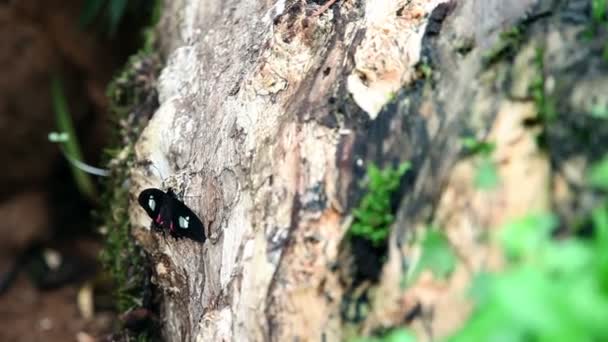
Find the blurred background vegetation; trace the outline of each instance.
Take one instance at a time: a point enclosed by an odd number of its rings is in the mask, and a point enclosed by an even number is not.
[[[0,228],[0,305],[4,308],[0,323],[0,341],[55,341],[84,340],[92,336],[112,336],[116,340],[134,340],[146,337],[138,333],[120,334],[121,327],[133,322],[121,315],[136,302],[141,306],[142,293],[123,304],[130,293],[118,291],[117,282],[126,283],[124,277],[133,273],[117,273],[114,254],[138,255],[133,246],[115,236],[128,234],[125,215],[108,206],[111,200],[125,208],[127,201],[125,184],[116,184],[125,180],[125,169],[116,168],[117,162],[110,165],[118,149],[126,146],[123,133],[135,133],[139,124],[129,117],[139,101],[130,93],[136,90],[147,94],[145,111],[139,107],[139,117],[147,118],[155,108],[155,93],[149,93],[161,64],[157,57],[126,63],[132,55],[153,51],[154,36],[152,27],[160,15],[161,1],[113,0],[55,0],[44,1],[5,1],[0,6],[0,65],[3,75],[0,85],[0,140],[3,145],[1,153],[7,164],[4,172],[0,172],[0,215],[6,218]],[[140,68],[127,80],[117,76],[126,74],[129,67]],[[120,240],[120,244],[114,244],[104,253],[104,240]],[[141,277],[132,277],[131,282],[144,281]],[[141,285],[127,284],[131,291]],[[146,270],[142,263],[137,274]],[[102,253],[105,266],[100,263]]]

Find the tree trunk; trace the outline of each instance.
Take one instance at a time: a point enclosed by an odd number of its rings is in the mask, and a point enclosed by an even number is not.
[[[324,9],[323,2],[298,0],[262,1],[221,1],[181,0],[167,3],[158,30],[167,60],[158,85],[160,106],[136,144],[136,165],[132,171],[131,218],[137,229],[136,236],[153,261],[153,281],[160,290],[162,334],[169,341],[338,341],[347,337],[345,308],[360,288],[369,288],[370,312],[355,324],[358,335],[408,323],[422,340],[450,335],[463,323],[471,309],[466,296],[472,273],[483,268],[498,268],[502,265],[494,243],[478,239],[487,230],[533,210],[547,210],[555,203],[557,188],[568,188],[568,182],[556,176],[565,161],[556,159],[564,149],[591,159],[595,152],[578,143],[543,150],[534,142],[537,132],[521,123],[536,115],[536,108],[528,93],[532,77],[540,72],[553,75],[556,95],[592,89],[590,82],[606,82],[583,77],[590,67],[580,62],[598,57],[582,50],[578,56],[564,55],[563,46],[576,47],[581,44],[571,35],[584,24],[559,21],[562,15],[579,13],[564,1],[537,1],[468,0],[448,2],[439,0],[341,0]],[[365,191],[361,184],[368,164],[390,167],[409,160],[413,166],[399,188],[387,262],[374,264],[379,274],[368,281],[354,280],[349,266],[354,257],[344,242],[354,208]],[[150,220],[135,200],[142,188],[175,188],[204,223],[208,240],[203,244],[186,239],[177,240],[149,231]],[[438,279],[424,274],[404,290],[401,281],[419,250],[415,235],[431,223],[442,228],[460,259],[450,278]],[[501,182],[497,188],[485,192],[474,187],[475,159],[462,155],[461,137],[470,136],[496,144],[492,156]],[[501,43],[500,33],[523,21],[528,29],[516,49],[491,61],[487,53]],[[554,63],[540,70],[534,65],[536,46]],[[566,108],[580,109],[588,104],[573,97],[558,97]],[[569,193],[557,207],[567,216],[572,216]],[[547,131],[548,142],[555,141],[562,130]]]

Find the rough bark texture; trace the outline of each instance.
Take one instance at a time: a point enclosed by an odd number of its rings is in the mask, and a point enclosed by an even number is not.
[[[204,221],[209,239],[204,245],[187,240],[176,240],[148,232],[149,220],[138,206],[131,207],[132,220],[142,230],[136,234],[155,263],[154,281],[162,291],[162,331],[169,341],[288,341],[337,341],[345,338],[344,296],[356,292],[335,269],[346,264],[340,259],[343,237],[360,194],[359,183],[369,162],[385,166],[408,160],[414,166],[401,186],[388,259],[369,299],[372,309],[358,328],[361,334],[409,322],[422,340],[451,334],[471,311],[465,295],[473,272],[500,267],[501,261],[492,240],[479,239],[489,229],[531,211],[557,208],[566,218],[579,209],[572,205],[572,178],[564,179],[562,170],[578,176],[586,163],[600,155],[584,142],[554,143],[571,127],[572,113],[586,113],[590,106],[580,94],[600,91],[607,77],[593,76],[598,64],[595,42],[584,45],[576,37],[587,19],[586,1],[539,1],[466,0],[454,2],[423,0],[340,0],[321,14],[316,1],[218,1],[186,0],[169,2],[158,30],[168,59],[159,84],[160,106],[136,146],[138,166],[132,172],[132,199],[146,186],[178,188],[185,201]],[[424,274],[406,291],[399,284],[419,249],[414,242],[415,233],[431,222],[443,228],[461,260],[451,277],[445,281]],[[496,143],[493,155],[502,183],[492,191],[478,191],[473,185],[474,161],[461,155],[460,138],[467,134]],[[541,149],[536,142],[537,129],[523,124],[538,111],[528,93],[533,75],[546,74],[549,94],[559,99],[561,123],[544,128],[549,149]],[[489,62],[486,53],[500,42],[499,33],[523,21],[526,28],[522,42],[508,57]],[[534,63],[536,48],[542,47],[547,66],[540,70]],[[425,76],[416,66],[421,58],[433,71]],[[587,128],[595,125],[591,119],[576,120]],[[593,140],[607,137],[601,129]]]

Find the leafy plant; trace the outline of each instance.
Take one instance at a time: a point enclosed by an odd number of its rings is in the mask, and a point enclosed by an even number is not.
[[[472,292],[476,302],[475,312],[463,328],[448,341],[478,341],[493,340],[516,341],[595,341],[608,340],[608,326],[604,323],[608,314],[608,239],[608,201],[598,206],[591,214],[594,233],[591,239],[572,237],[562,240],[554,240],[551,235],[558,223],[557,218],[549,214],[531,215],[508,224],[501,231],[500,238],[508,263],[505,270],[494,274],[484,273],[479,275],[474,283]],[[601,189],[608,189],[608,157],[590,170],[590,183]]]
[[[557,221],[551,216],[530,216],[505,228],[503,239],[504,246],[518,257],[504,272],[479,276],[474,285],[477,307],[473,316],[466,325],[451,341],[491,340],[495,339],[510,340],[567,341],[596,340],[604,340],[608,338],[608,327],[602,323],[608,314],[608,293],[601,283],[606,281],[606,274],[601,274],[606,266],[606,260],[605,241],[603,245],[597,241],[590,242],[574,239],[558,242],[551,240],[547,232]]]
[[[389,167],[381,170],[374,165],[370,165],[367,170],[367,192],[364,196],[359,205],[353,212],[355,220],[350,228],[348,233],[350,237],[359,237],[371,242],[373,246],[378,247],[384,245],[389,235],[389,228],[394,220],[391,207],[391,195],[399,186],[401,178],[411,167],[410,162],[404,162],[396,169]]]

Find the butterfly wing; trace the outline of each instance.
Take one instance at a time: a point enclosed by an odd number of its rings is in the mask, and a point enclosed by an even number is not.
[[[156,221],[159,217],[159,215],[164,204],[166,204],[166,198],[167,194],[161,190],[153,188],[149,188],[142,191],[138,197],[138,202],[141,207],[145,210],[149,217]]]
[[[182,237],[187,237],[195,241],[204,242],[206,238],[204,231],[204,225],[194,212],[178,199],[170,189],[167,193],[169,198],[171,198],[171,224],[170,231],[172,235],[179,238]]]

